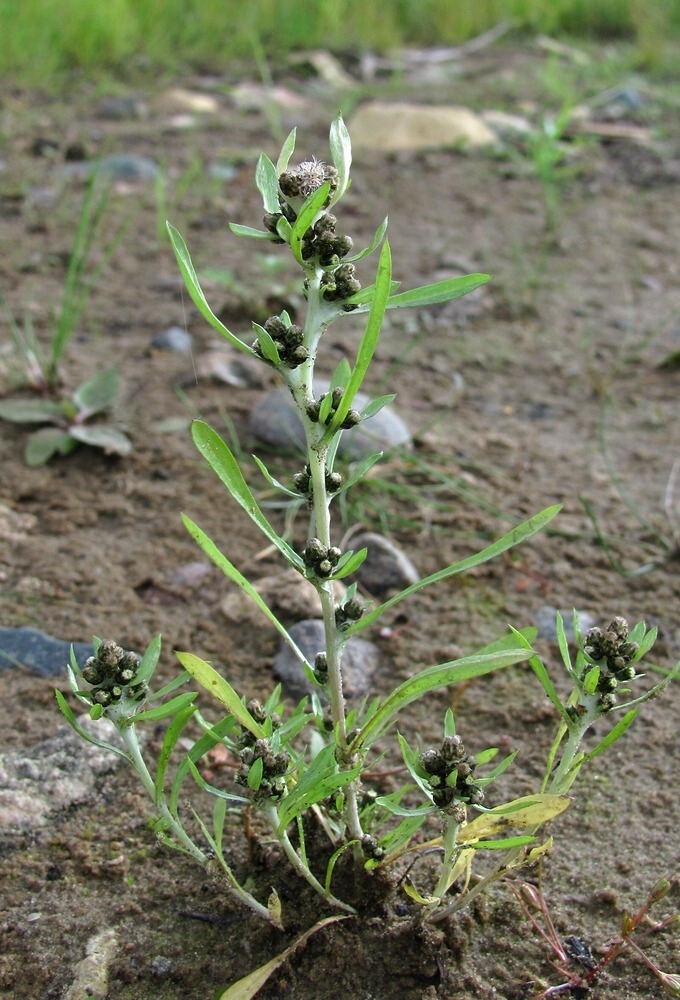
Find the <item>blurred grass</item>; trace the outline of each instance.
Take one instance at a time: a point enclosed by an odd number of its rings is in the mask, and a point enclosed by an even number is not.
[[[520,28],[562,35],[599,38],[626,37],[637,41],[641,63],[653,64],[662,57],[666,37],[680,35],[680,3],[676,0],[407,0],[384,0],[380,4],[359,0],[118,0],[0,0],[0,75],[28,84],[43,84],[57,75],[80,70],[128,75],[132,71],[175,71],[188,67],[224,71],[234,58],[251,57],[256,46],[261,44],[269,59],[295,48],[312,47],[381,51],[399,45],[433,46],[461,43],[505,19],[512,19]]]

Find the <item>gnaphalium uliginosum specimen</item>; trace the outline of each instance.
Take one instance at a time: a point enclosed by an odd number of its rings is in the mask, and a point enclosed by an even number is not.
[[[214,315],[204,295],[184,240],[172,226],[167,227],[185,284],[200,313],[232,346],[274,368],[292,395],[305,435],[304,455],[289,484],[281,483],[256,459],[267,485],[308,510],[312,526],[297,548],[278,532],[257,502],[231,449],[209,425],[197,419],[191,427],[195,444],[228,491],[283,559],[317,588],[323,612],[325,644],[310,663],[255,588],[211,538],[187,515],[182,516],[189,533],[226,576],[247,594],[298,657],[313,694],[288,712],[277,687],[265,701],[245,702],[214,666],[193,653],[176,654],[185,672],[153,694],[148,688],[160,653],[160,637],[153,640],[131,676],[130,655],[121,650],[124,669],[102,679],[99,665],[110,645],[95,641],[95,661],[80,671],[73,659],[70,674],[72,688],[94,717],[107,716],[119,730],[123,748],[97,738],[81,726],[60,694],[60,707],[82,736],[121,755],[134,767],[153,800],[159,837],[222,872],[229,890],[254,911],[280,925],[282,906],[274,889],[265,904],[239,881],[227,858],[223,837],[226,811],[258,808],[295,870],[334,906],[353,913],[353,906],[330,891],[335,864],[348,848],[367,870],[395,863],[414,849],[413,841],[427,820],[438,821],[443,834],[431,842],[442,861],[432,892],[404,885],[425,914],[441,913],[474,897],[484,880],[469,888],[469,872],[478,851],[490,848],[501,858],[496,877],[535,858],[546,848],[535,840],[536,829],[568,806],[565,791],[588,756],[577,750],[584,731],[578,699],[599,688],[591,669],[581,676],[588,654],[580,651],[576,667],[567,666],[575,681],[575,695],[563,706],[531,644],[532,630],[517,631],[466,657],[420,670],[387,694],[359,706],[346,705],[341,662],[347,641],[416,591],[485,562],[540,531],[558,512],[553,506],[522,523],[484,549],[413,584],[376,607],[365,606],[352,583],[339,598],[335,582],[348,578],[361,564],[367,552],[343,551],[332,531],[333,499],[361,479],[382,456],[374,454],[359,463],[345,478],[335,466],[341,435],[369,418],[394,397],[386,395],[358,409],[356,397],[371,364],[385,312],[393,308],[434,305],[463,295],[489,279],[481,274],[453,278],[401,293],[392,279],[390,249],[382,222],[369,246],[357,252],[332,211],[348,189],[351,158],[349,137],[340,117],[330,128],[331,166],[314,159],[291,168],[296,133],[287,138],[276,165],[262,155],[255,176],[264,203],[264,230],[232,223],[235,234],[288,247],[301,269],[307,306],[304,321],[294,323],[286,312],[254,325],[255,343],[238,338]],[[561,733],[553,749],[544,788],[537,794],[488,809],[482,802],[485,788],[513,762],[514,752],[483,773],[498,751],[492,748],[470,755],[460,743],[451,711],[445,713],[443,741],[437,751],[413,748],[397,733],[408,776],[406,786],[384,797],[364,793],[360,775],[375,760],[374,744],[387,740],[405,706],[435,690],[521,662],[528,660],[561,715]],[[324,393],[315,390],[315,366],[323,335],[330,323],[350,313],[367,315],[354,360],[342,359]],[[200,771],[201,759],[220,744],[237,767],[233,789],[210,784]],[[319,822],[331,842],[324,876],[306,850],[308,822]],[[151,767],[136,733],[139,725],[162,722],[167,726],[159,758]],[[227,714],[214,724],[203,717],[194,691],[175,694],[191,678],[221,703]],[[192,778],[214,803],[211,821],[182,806],[185,779]],[[361,288],[355,265],[380,248],[374,284]],[[654,637],[640,625],[631,639],[639,645],[631,663],[646,652]],[[202,733],[180,752],[179,742],[191,721]],[[571,763],[552,768],[565,735]],[[449,903],[451,886],[464,875],[463,890]],[[606,709],[600,704],[588,723]]]

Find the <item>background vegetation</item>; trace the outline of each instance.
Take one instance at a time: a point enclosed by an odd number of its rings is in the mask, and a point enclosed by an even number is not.
[[[253,47],[262,46],[269,58],[293,48],[314,47],[381,50],[400,45],[432,46],[460,43],[508,18],[520,29],[578,36],[629,38],[636,43],[640,64],[660,63],[666,38],[680,35],[680,4],[675,0],[384,0],[370,4],[363,0],[106,0],[0,0],[1,43],[0,48],[0,74],[28,84],[43,83],[60,73],[93,69],[128,75],[132,71],[174,71],[188,67],[224,70],[234,58],[253,55]]]

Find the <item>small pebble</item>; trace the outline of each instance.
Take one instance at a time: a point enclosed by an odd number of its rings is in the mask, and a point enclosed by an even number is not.
[[[180,327],[172,325],[154,336],[151,342],[152,347],[177,353],[191,353],[193,346],[193,337],[187,331]]]
[[[98,172],[115,180],[132,182],[156,179],[160,172],[158,165],[150,158],[133,154],[115,154],[96,160],[85,160],[81,162],[68,163],[58,168],[57,172],[62,176],[85,179]]]
[[[345,648],[342,665],[345,695],[351,699],[361,698],[371,689],[371,677],[379,667],[380,655],[378,648],[370,641],[352,637]],[[284,641],[273,663],[274,674],[282,682],[286,694],[295,700],[311,692],[312,688],[299,661]],[[312,664],[317,653],[326,649],[323,621],[307,620],[298,623],[288,630],[291,637]]]

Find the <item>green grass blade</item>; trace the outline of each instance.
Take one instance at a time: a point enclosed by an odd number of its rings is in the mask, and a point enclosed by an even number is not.
[[[373,623],[386,611],[407,597],[432,584],[466,571],[494,558],[540,531],[555,517],[561,508],[559,504],[547,508],[516,526],[508,533],[481,551],[457,563],[453,564],[418,581],[372,610],[345,631],[348,636]]]
[[[192,436],[197,448],[227,488],[237,503],[241,506],[269,540],[282,554],[291,565],[302,571],[304,566],[301,558],[292,548],[275,530],[263,514],[244,479],[239,466],[230,449],[218,434],[207,424],[199,420],[192,422]]]
[[[252,349],[232,333],[228,329],[213,313],[206,299],[197,276],[186,244],[180,233],[167,221],[166,226],[179,269],[188,291],[192,300],[205,320],[235,347],[253,357]]]
[[[223,704],[242,726],[258,738],[264,738],[265,734],[263,728],[251,715],[236,692],[226,680],[207,662],[194,654],[176,651],[176,655],[183,668],[202,686]]]
[[[349,752],[353,754],[364,748],[369,746],[406,705],[432,690],[478,677],[528,659],[531,652],[525,649],[512,649],[504,651],[478,654],[430,667],[399,685],[366,722],[349,747]]]

